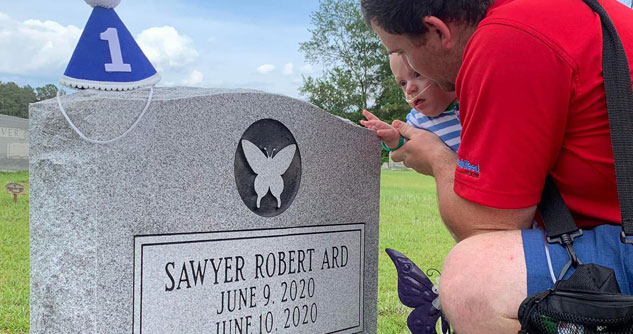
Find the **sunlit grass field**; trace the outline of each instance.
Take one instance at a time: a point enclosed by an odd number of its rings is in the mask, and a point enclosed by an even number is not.
[[[455,243],[443,224],[438,211],[434,179],[418,174],[413,171],[393,171],[383,170],[381,177],[381,191],[380,228],[379,245],[380,251],[379,270],[378,313],[378,333],[409,333],[406,324],[406,319],[412,310],[401,304],[397,294],[397,275],[393,263],[383,249],[392,248],[402,253],[411,259],[424,271],[430,268],[441,270],[444,258]]]
[[[16,182],[26,186],[28,194],[28,185],[29,177],[27,172],[20,172],[10,173],[0,172],[0,311],[0,333],[28,333],[29,325],[29,208],[28,195],[19,195],[17,203],[13,203],[13,196],[5,191],[6,183]]]
[[[397,277],[395,269],[384,248],[393,248],[410,257],[424,271],[429,268],[441,269],[444,258],[454,243],[452,239],[442,224],[437,208],[433,178],[423,176],[411,171],[383,171],[381,180],[380,249],[378,305],[378,333],[409,333],[406,327],[406,319],[411,310],[401,304],[398,299],[397,290]],[[11,173],[7,172],[0,172],[0,240],[0,333],[29,333],[29,209],[28,196],[19,196],[18,202],[14,205],[12,195],[6,193],[4,186],[11,182],[17,182],[26,186],[28,191],[28,172]]]

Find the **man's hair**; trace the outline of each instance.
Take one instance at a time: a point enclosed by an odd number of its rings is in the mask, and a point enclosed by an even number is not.
[[[378,25],[385,31],[392,34],[415,36],[422,35],[429,30],[423,25],[423,18],[427,16],[434,16],[445,22],[461,22],[474,25],[478,24],[484,17],[489,6],[495,0],[361,0],[362,9],[366,22],[370,27],[374,24]]]

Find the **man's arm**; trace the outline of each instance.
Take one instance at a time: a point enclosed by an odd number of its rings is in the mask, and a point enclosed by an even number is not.
[[[522,209],[497,209],[475,203],[461,197],[454,192],[454,179],[456,163],[456,154],[442,142],[440,138],[430,132],[414,128],[400,121],[397,121],[393,124],[408,141],[405,145],[392,153],[392,160],[397,161],[403,161],[408,166],[423,174],[434,176],[436,183],[440,213],[444,222],[457,242],[477,234],[494,231],[524,229],[529,228],[535,213],[536,206]]]

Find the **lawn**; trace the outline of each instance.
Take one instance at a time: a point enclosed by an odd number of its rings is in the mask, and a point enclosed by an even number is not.
[[[0,295],[0,333],[28,333],[29,323],[29,205],[28,196],[19,194],[17,203],[13,203],[13,196],[5,192],[6,183],[16,182],[26,186],[28,194],[29,177],[27,172],[6,173],[0,171]]]
[[[397,277],[395,269],[391,261],[384,251],[385,248],[393,248],[405,254],[417,263],[423,271],[429,268],[441,269],[443,259],[454,243],[442,223],[438,213],[433,179],[408,171],[382,171],[381,187],[379,287],[378,296],[378,333],[408,333],[406,326],[406,319],[411,310],[400,304],[397,294]],[[28,196],[19,196],[18,202],[14,205],[12,196],[5,192],[4,185],[11,182],[18,182],[28,187],[28,172],[11,173],[7,172],[0,172],[0,183],[2,187],[0,195],[0,333],[28,333],[29,329],[29,215]]]
[[[443,224],[438,211],[434,180],[430,177],[423,176],[412,171],[383,171],[381,179],[381,197],[379,251],[378,333],[409,333],[406,327],[406,320],[411,310],[399,302],[397,292],[397,275],[393,264],[383,249],[392,248],[406,255],[411,259],[424,271],[430,268],[441,270],[444,258],[455,243]]]

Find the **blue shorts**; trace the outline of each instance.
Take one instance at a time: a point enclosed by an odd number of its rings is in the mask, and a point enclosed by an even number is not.
[[[614,269],[622,294],[633,295],[633,245],[620,243],[619,235],[622,230],[621,226],[607,225],[602,225],[592,230],[583,230],[583,235],[575,239],[573,246],[581,263],[593,263]],[[545,240],[545,234],[542,229],[522,230],[523,245],[527,270],[527,290],[528,296],[541,292],[553,287],[554,281],[560,274],[562,269],[569,260],[567,252],[561,244],[548,244]],[[568,278],[574,270],[572,266],[564,278]],[[548,259],[548,252],[551,259],[551,268]]]

